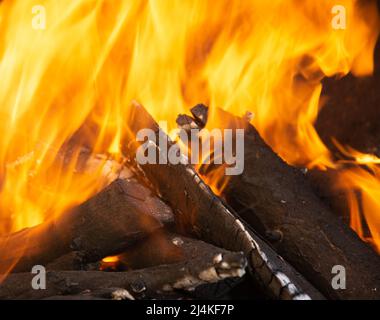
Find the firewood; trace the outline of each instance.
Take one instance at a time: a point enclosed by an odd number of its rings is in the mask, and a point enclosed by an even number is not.
[[[173,217],[171,209],[155,196],[151,194],[150,190],[134,180],[122,180],[118,179],[102,191],[84,203],[54,219],[45,222],[35,227],[25,229],[13,234],[0,238],[0,272],[7,273],[10,269],[14,272],[30,271],[34,265],[45,264],[71,251],[75,251],[80,258],[82,263],[97,261],[106,256],[121,252],[125,248],[165,225],[173,222]]]
[[[49,271],[68,271],[79,270],[83,269],[87,270],[87,269],[83,263],[80,263],[81,258],[78,256],[77,252],[70,252],[66,254],[65,254],[50,262],[46,265],[46,269]]]
[[[288,165],[264,142],[255,128],[244,120],[221,110],[214,112],[215,116],[220,117],[218,123],[223,123],[226,128],[245,128],[245,169],[242,175],[231,177],[223,194],[228,202],[246,222],[264,237],[269,237],[277,252],[287,260],[327,297],[335,299],[378,299],[380,295],[380,258],[344,223],[323,204],[310,185],[301,170]],[[346,270],[347,281],[345,290],[335,290],[331,283],[333,277],[332,268],[337,265],[342,265]]]
[[[349,201],[348,203],[347,195],[344,190],[337,188],[336,181],[340,178],[340,174],[346,169],[342,168],[322,170],[313,169],[307,171],[305,175],[313,189],[316,195],[318,195],[326,205],[328,205],[332,212],[336,214],[339,218],[347,224],[349,224],[350,210]],[[348,164],[345,168],[351,167]]]
[[[74,252],[68,254],[59,258],[46,266],[47,271],[70,271],[83,269],[93,271],[105,270],[106,271],[126,271],[142,269],[161,265],[178,263],[193,260],[201,256],[205,259],[210,259],[217,256],[222,256],[229,253],[228,251],[196,239],[190,238],[177,234],[160,230],[127,249],[124,253],[117,255],[117,259],[110,261],[100,261],[96,263],[83,264],[79,265],[77,262],[78,258]],[[231,290],[242,282],[242,278],[234,278],[222,281],[215,285],[197,289],[193,294],[194,297],[204,297],[205,295],[209,298],[219,298],[228,294]],[[100,296],[91,292],[89,299]],[[103,298],[106,296],[102,295],[99,297]],[[252,287],[252,292],[256,289]]]
[[[65,254],[50,262],[46,266],[46,270],[51,271],[71,271],[80,270],[99,271],[101,266],[101,261],[91,262],[84,262],[79,252],[72,251],[66,254]]]
[[[123,253],[118,255],[119,263],[124,265],[125,267],[133,269],[140,269],[165,264],[169,264],[187,261],[197,258],[198,256],[202,256],[208,259],[214,256],[228,254],[227,250],[214,246],[203,241],[187,237],[173,233],[164,233],[159,231],[140,241],[135,245],[129,248]]]
[[[163,230],[159,230],[129,247],[122,253],[118,254],[115,262],[100,262],[85,264],[78,264],[78,252],[71,252],[53,261],[46,266],[48,271],[65,271],[84,270],[97,271],[100,269],[108,269],[112,264],[112,268],[118,271],[141,269],[166,264],[170,264],[184,262],[202,256],[208,258],[212,256],[222,255],[228,253],[227,250],[217,247],[200,240],[186,237],[185,236],[169,232]]]
[[[77,295],[84,292],[90,293],[109,290],[115,288],[124,289],[137,299],[142,298],[160,298],[177,290],[192,291],[200,285],[218,282],[228,278],[240,277],[244,275],[246,263],[243,253],[229,252],[222,255],[200,256],[194,259],[180,263],[158,266],[150,268],[127,272],[76,271],[54,271],[46,273],[46,290],[34,290],[31,285],[33,274],[27,273],[20,273],[10,274],[0,286],[0,299],[37,299],[65,295]]]
[[[164,165],[146,163],[148,164],[137,164],[162,196],[171,206],[175,211],[176,220],[186,230],[190,231],[206,241],[233,251],[243,251],[246,255],[253,275],[256,280],[271,297],[287,299],[307,299],[311,298],[320,299],[324,297],[306,281],[289,265],[284,261],[267,245],[258,237],[238,218],[236,213],[224,204],[201,179],[192,166],[182,164],[174,165],[169,163]],[[133,104],[129,124],[130,132],[135,135],[142,129],[149,128],[155,132],[157,138],[160,134],[169,144],[173,144],[170,140],[160,129],[157,124],[141,105]],[[141,143],[130,143],[124,151],[130,158],[134,158]],[[163,151],[156,146],[157,156]]]

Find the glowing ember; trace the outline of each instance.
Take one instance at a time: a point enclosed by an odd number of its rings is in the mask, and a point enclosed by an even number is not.
[[[107,257],[102,260],[102,262],[107,263],[115,263],[119,261],[119,260],[118,256],[109,256],[111,257]]]
[[[118,269],[119,264],[120,260],[118,256],[111,256],[103,259],[102,259],[99,270],[100,269],[102,271],[117,271]]]

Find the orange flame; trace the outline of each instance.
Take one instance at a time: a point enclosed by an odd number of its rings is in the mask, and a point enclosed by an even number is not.
[[[340,179],[337,184],[346,191],[351,210],[351,226],[364,241],[369,242],[380,254],[380,216],[379,212],[380,204],[380,167],[374,167],[374,171],[370,172],[362,168],[358,168],[345,171],[340,174]]]
[[[118,256],[110,256],[102,259],[100,265],[100,270],[117,270],[120,260]]]
[[[219,1],[187,0],[146,0],[124,1],[90,0],[64,1],[40,0],[38,4],[46,10],[46,27],[41,29],[33,27],[35,0],[5,0],[0,3],[0,73],[2,81],[0,88],[1,111],[0,168],[1,189],[0,198],[0,235],[40,223],[53,215],[59,215],[69,208],[83,201],[102,188],[106,182],[102,178],[102,164],[91,174],[76,174],[75,170],[81,147],[86,146],[94,153],[107,153],[118,156],[131,101],[136,100],[145,105],[157,121],[167,120],[174,129],[176,116],[201,101],[213,108],[218,106],[240,116],[250,109],[255,115],[254,123],[266,141],[289,163],[321,168],[336,167],[329,152],[312,126],[320,110],[321,78],[325,75],[346,74],[350,71],[357,75],[370,74],[373,70],[373,51],[379,30],[378,17],[375,2],[348,0],[339,1],[347,10],[347,27],[344,31],[332,28],[332,9],[336,2],[332,0]],[[70,164],[57,160],[59,153],[73,139],[77,142]]]
[[[341,165],[348,164],[352,166],[339,172],[339,177],[337,183],[337,187],[343,189],[347,194],[348,203],[351,210],[350,212],[351,218],[350,224],[352,229],[355,230],[359,237],[373,246],[378,253],[380,253],[380,216],[379,212],[380,206],[380,158],[374,155],[362,153],[350,147],[344,147],[335,141],[335,143],[342,154],[350,160],[340,160]]]

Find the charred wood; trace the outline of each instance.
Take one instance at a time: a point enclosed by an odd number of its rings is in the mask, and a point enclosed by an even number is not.
[[[298,274],[295,270],[279,257],[275,252],[250,230],[238,217],[236,213],[222,202],[201,179],[192,166],[182,164],[174,165],[169,163],[164,165],[147,163],[142,165],[138,164],[147,178],[175,211],[176,220],[185,230],[190,231],[198,237],[216,245],[234,251],[243,251],[246,255],[253,275],[266,291],[269,296],[277,298],[292,299],[314,298],[322,300],[323,296]],[[160,137],[170,145],[172,144],[168,137],[161,131],[157,124],[142,106],[134,104],[129,126],[132,133],[137,134],[139,130],[148,128],[156,132],[156,138]],[[134,158],[141,143],[129,143],[125,151],[129,157]],[[157,158],[162,150],[156,146]],[[150,145],[155,145],[155,141],[150,141]]]
[[[130,269],[140,269],[159,265],[176,263],[188,261],[195,259],[201,256],[208,260],[212,257],[227,255],[229,251],[215,246],[200,240],[195,239],[172,233],[164,233],[159,231],[147,238],[139,242],[118,256],[120,265],[121,264]]]
[[[160,298],[177,290],[184,291],[192,291],[198,286],[209,283],[216,283],[225,279],[243,276],[247,261],[242,253],[227,252],[223,255],[209,256],[200,256],[195,259],[180,263],[159,266],[135,271],[125,272],[76,271],[56,271],[48,272],[46,276],[46,290],[34,290],[31,286],[31,282],[34,275],[29,273],[17,273],[9,275],[0,286],[0,299],[40,299],[57,296],[68,295],[76,295],[85,293],[99,295],[99,292],[111,292],[114,299],[118,297],[128,297],[127,291],[133,299],[150,298]]]
[[[292,167],[285,163],[263,140],[255,128],[242,118],[235,117],[219,109],[215,116],[222,118],[217,123],[224,123],[227,128],[240,128],[245,129],[245,169],[242,175],[230,177],[229,183],[223,193],[227,201],[239,214],[245,221],[264,237],[271,241],[277,252],[287,260],[327,297],[335,299],[375,299],[380,297],[380,274],[376,271],[380,269],[380,258],[340,219],[332,213],[316,194],[301,170]],[[346,267],[347,281],[347,288],[343,290],[336,290],[331,286],[332,275],[332,268],[337,265]]]

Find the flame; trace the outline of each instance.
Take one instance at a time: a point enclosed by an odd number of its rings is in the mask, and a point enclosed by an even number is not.
[[[122,137],[127,129],[125,125],[131,101],[136,100],[145,105],[157,121],[169,120],[169,129],[174,129],[176,116],[201,101],[212,108],[219,107],[241,116],[248,110],[256,114],[253,122],[267,142],[289,163],[323,169],[337,166],[329,151],[319,137],[313,125],[321,107],[321,80],[324,76],[343,75],[351,71],[356,75],[370,74],[374,68],[372,55],[379,31],[378,18],[375,1],[340,0],[347,12],[347,29],[335,30],[331,24],[335,1],[295,0],[261,1],[146,0],[124,1],[90,0],[64,1],[41,0],[37,2],[46,11],[46,27],[40,30],[33,27],[35,0],[3,0],[0,5],[0,103],[0,141],[0,235],[38,224],[84,201],[103,187],[108,182],[102,178],[104,162],[90,173],[76,173],[82,147],[88,147],[93,155],[99,153],[109,154],[118,160]],[[76,142],[69,163],[61,160],[59,155],[72,141]],[[212,187],[222,176],[208,177]],[[210,127],[219,125],[211,119]],[[365,208],[373,210],[373,203]]]
[[[380,167],[376,166],[372,172],[362,168],[357,168],[341,172],[338,182],[338,186],[346,191],[349,205],[351,209],[351,220],[350,225],[363,240],[369,243],[380,253],[380,217],[379,213],[380,203]]]
[[[350,223],[351,227],[363,241],[370,243],[379,254],[380,252],[380,216],[379,212],[380,206],[380,158],[372,154],[366,154],[358,151],[348,146],[343,146],[336,141],[334,142],[338,149],[348,160],[340,160],[339,163],[342,168],[338,175],[338,180],[336,184],[337,188],[344,190],[347,195],[348,204],[350,208]]]

